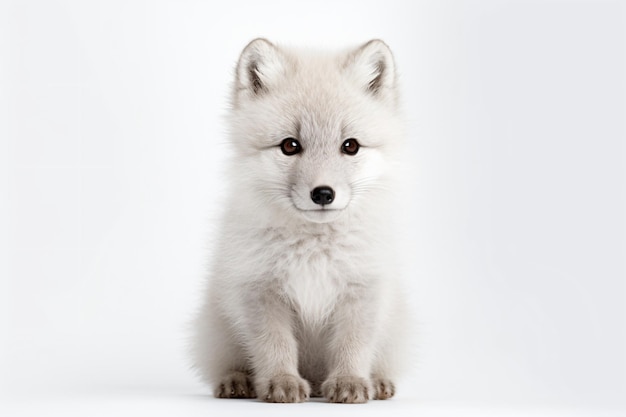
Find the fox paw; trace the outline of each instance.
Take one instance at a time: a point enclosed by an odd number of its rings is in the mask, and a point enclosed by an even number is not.
[[[395,392],[395,386],[391,380],[384,378],[374,378],[372,382],[373,382],[374,395],[374,399],[381,400],[389,399],[394,396]]]
[[[306,401],[309,397],[310,393],[310,387],[307,381],[298,376],[285,374],[275,376],[264,381],[260,381],[258,385],[261,399],[267,402],[276,403],[293,403]]]
[[[214,393],[215,397],[220,398],[255,398],[256,396],[255,390],[249,375],[240,371],[234,371],[224,377],[218,385]]]
[[[322,392],[328,401],[334,403],[366,403],[370,397],[370,390],[371,390],[369,381],[361,377],[349,376],[340,376],[327,379],[322,386]]]

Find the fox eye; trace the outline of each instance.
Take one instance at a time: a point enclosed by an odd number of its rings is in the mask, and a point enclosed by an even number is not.
[[[353,138],[349,138],[351,139],[346,139],[343,143],[341,147],[341,151],[346,154],[351,156],[357,154],[360,148],[360,146],[357,140]]]
[[[290,156],[301,152],[302,148],[299,142],[299,141],[294,138],[286,138],[281,142],[280,147],[283,154]]]

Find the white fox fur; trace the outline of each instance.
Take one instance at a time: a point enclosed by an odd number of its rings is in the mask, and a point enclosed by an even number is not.
[[[405,361],[403,354],[407,328],[404,295],[398,279],[394,225],[399,213],[393,192],[399,171],[397,165],[404,141],[398,102],[394,61],[388,46],[376,39],[352,50],[339,53],[302,52],[276,46],[264,39],[255,39],[244,49],[237,66],[230,123],[230,139],[235,150],[228,177],[230,190],[203,308],[194,323],[193,362],[202,378],[213,386],[216,397],[256,397],[269,402],[302,402],[310,396],[325,396],[330,402],[364,402],[370,399],[385,399],[394,395],[394,382]],[[333,202],[322,206],[312,200],[312,190],[323,185],[335,191]],[[287,155],[280,149],[284,138],[295,138],[301,146],[299,154]],[[343,142],[354,137],[361,146],[354,156],[342,152]]]

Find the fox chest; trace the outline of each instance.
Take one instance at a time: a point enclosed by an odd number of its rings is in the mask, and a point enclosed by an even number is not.
[[[273,268],[280,280],[284,292],[302,319],[314,322],[323,320],[328,316],[347,285],[347,279],[353,272],[349,261],[349,248],[342,245],[340,241],[322,235],[282,240],[274,246]]]

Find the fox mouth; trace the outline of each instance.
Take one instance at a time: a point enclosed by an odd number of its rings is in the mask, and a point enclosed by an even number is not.
[[[298,211],[303,212],[325,212],[338,211],[342,211],[346,208],[328,208],[324,207],[317,209],[301,209],[297,207],[294,204],[294,206]]]
[[[295,209],[299,212],[306,213],[320,213],[341,212],[346,209],[348,205],[340,207],[336,206],[326,205],[320,205],[320,207],[308,208],[302,208],[298,206],[295,201],[292,200],[292,204]]]
[[[314,223],[326,223],[331,222],[337,219],[343,212],[346,208],[336,208],[324,207],[317,209],[301,209],[295,206],[294,203],[294,208],[307,220]]]

